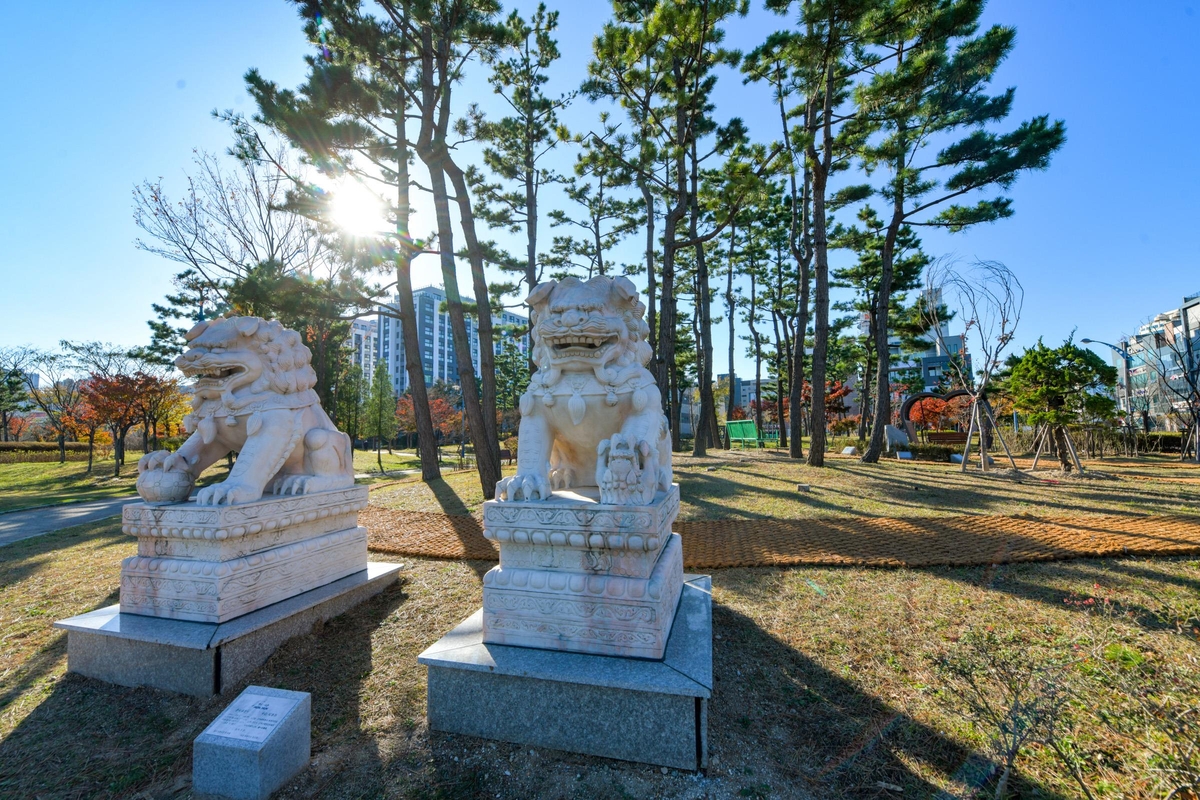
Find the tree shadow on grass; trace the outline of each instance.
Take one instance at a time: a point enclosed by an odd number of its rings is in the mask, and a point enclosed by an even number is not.
[[[56,551],[72,547],[93,539],[99,548],[128,545],[132,540],[121,531],[120,519],[91,522],[17,541],[0,547],[0,587],[10,587],[30,578],[41,570],[52,565],[56,557]]]
[[[180,798],[190,793],[192,740],[250,683],[312,693],[313,752],[335,746],[343,739],[358,737],[361,723],[359,701],[361,683],[372,672],[372,635],[381,622],[407,599],[400,585],[394,586],[304,636],[287,641],[267,662],[236,687],[215,698],[199,699],[153,689],[124,687],[66,673],[28,716],[0,744],[0,795],[10,797],[79,798]],[[359,737],[353,750],[358,768],[379,769],[379,752]],[[57,666],[66,651],[60,636],[44,653]],[[323,779],[310,767],[298,781],[310,785]]]
[[[762,783],[770,796],[787,796],[789,786],[803,787],[813,797],[880,797],[880,782],[902,787],[904,797],[930,797],[941,789],[924,776],[933,772],[947,781],[974,753],[828,670],[803,653],[784,644],[759,627],[753,620],[719,603],[714,606],[714,630],[721,638],[714,643],[714,693],[710,708],[710,747],[719,767]],[[910,765],[921,764],[921,774]]]
[[[1149,632],[1176,632],[1192,644],[1198,643],[1193,632],[1180,626],[1146,588],[1136,584],[1138,580],[1154,582],[1168,581],[1189,589],[1200,586],[1200,581],[1143,566],[1138,562],[1120,559],[1081,558],[1049,562],[1010,563],[996,568],[928,568],[931,574],[1005,593],[1011,596],[1043,603],[1053,608],[1080,615],[1107,614],[1118,620]],[[1064,588],[1063,583],[1079,587],[1079,591]],[[1142,595],[1140,599],[1130,599],[1129,594]],[[1193,557],[1178,557],[1178,560],[1189,560]]]
[[[445,514],[452,516],[469,516],[471,512],[468,507],[459,496],[456,490],[452,487],[442,478],[438,478],[426,482]]]

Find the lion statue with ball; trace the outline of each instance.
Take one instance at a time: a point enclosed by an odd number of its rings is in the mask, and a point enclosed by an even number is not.
[[[573,277],[537,285],[528,297],[534,362],[538,368],[521,400],[517,473],[497,483],[498,500],[547,500],[555,489],[598,489],[600,503],[644,506],[653,502],[656,492],[669,490],[672,478],[670,436],[659,390],[646,365],[652,357],[644,306],[629,278],[597,276],[585,282]]]
[[[314,390],[316,375],[311,365],[311,354],[297,332],[284,328],[278,321],[236,316],[199,323],[186,334],[189,349],[174,362],[187,377],[195,379],[191,413],[184,418],[184,427],[191,435],[176,452],[158,451],[147,454],[139,462],[138,492],[149,502],[177,502],[185,500],[202,470],[234,451],[239,455],[227,479],[199,490],[195,500],[200,505],[232,505],[259,500],[263,494],[292,495],[347,488],[354,484],[351,443],[347,435],[338,431],[321,406]]]

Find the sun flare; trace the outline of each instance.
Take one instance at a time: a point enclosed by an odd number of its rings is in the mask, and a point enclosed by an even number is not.
[[[345,232],[353,236],[366,237],[378,236],[389,228],[382,200],[359,181],[345,180],[331,191],[332,196],[331,215],[332,221]]]

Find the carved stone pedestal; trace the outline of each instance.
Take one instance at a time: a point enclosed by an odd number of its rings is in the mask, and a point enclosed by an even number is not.
[[[660,492],[650,506],[601,504],[591,495],[558,491],[547,501],[489,501],[484,504],[483,535],[500,545],[500,564],[484,575],[482,631],[483,642],[583,653],[653,659],[662,659],[683,584],[682,546],[678,535],[670,532],[679,509],[679,487],[673,484],[668,492]]]
[[[142,503],[124,506],[123,531],[138,537],[138,555],[122,561],[120,601],[121,612],[189,621],[222,623],[367,568],[367,530],[357,525],[357,512],[367,505],[368,488],[358,487],[306,495],[265,498],[252,503],[228,506],[199,506],[192,502],[160,506]]]
[[[198,505],[195,501],[164,505],[133,503],[123,509],[123,531],[138,538],[138,554],[122,561],[119,604],[55,623],[68,631],[68,670],[124,685],[146,685],[201,696],[223,692],[263,662],[287,639],[308,632],[315,623],[340,614],[396,581],[399,566],[367,562],[367,529],[357,525],[357,512],[367,505],[368,487],[358,487],[294,496],[267,496],[257,502],[217,506]]]

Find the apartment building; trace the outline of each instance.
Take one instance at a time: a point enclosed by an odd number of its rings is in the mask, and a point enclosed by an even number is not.
[[[413,291],[416,314],[419,344],[426,384],[431,385],[438,381],[458,383],[459,367],[454,347],[449,314],[443,309],[446,301],[445,291],[439,287],[429,286]],[[403,343],[401,321],[395,314],[399,304],[398,296],[382,312],[376,317],[377,343],[377,359],[384,361],[396,393],[400,394],[408,389],[407,362]],[[467,316],[466,323],[473,370],[479,374],[479,335],[475,320]],[[506,311],[492,317],[493,330],[500,326],[527,327],[528,319],[521,315]],[[519,336],[515,339],[522,352],[526,351],[527,337]],[[502,337],[494,336],[494,351],[499,354]]]
[[[1118,341],[1120,350],[1113,350],[1112,359],[1118,370],[1117,404],[1141,427],[1160,430],[1179,430],[1181,419],[1186,419],[1187,396],[1193,387],[1200,385],[1200,294],[1184,297],[1179,308],[1160,313],[1138,328],[1137,332]]]

